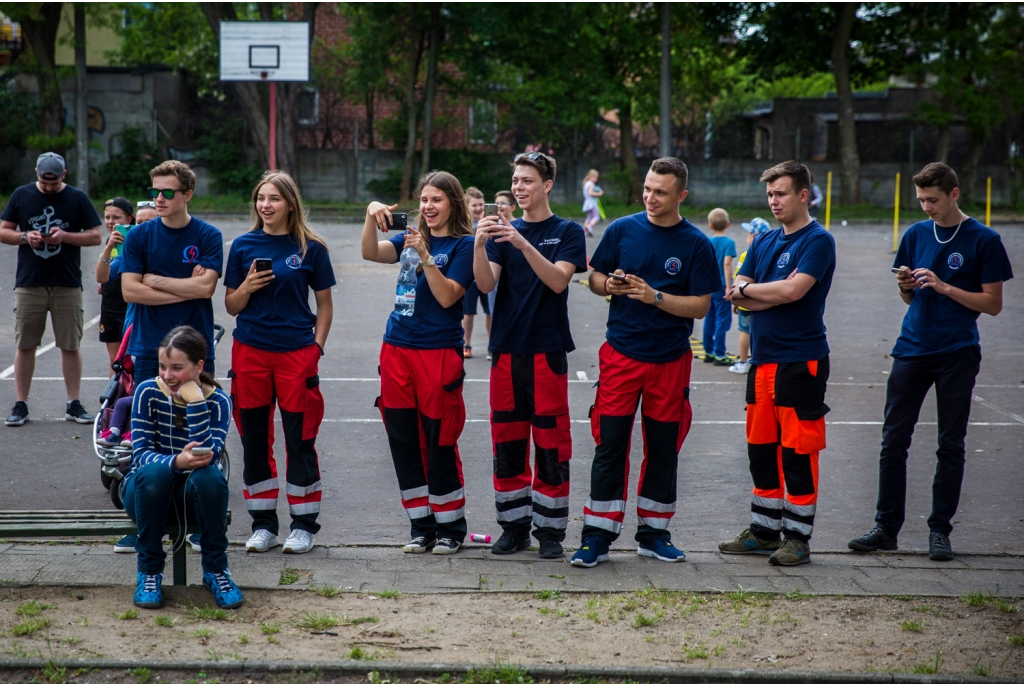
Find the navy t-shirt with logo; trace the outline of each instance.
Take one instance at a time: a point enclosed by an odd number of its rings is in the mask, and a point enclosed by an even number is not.
[[[955,236],[956,227],[934,227],[931,219],[912,225],[903,236],[893,264],[894,268],[906,266],[912,270],[923,268],[933,271],[942,282],[969,292],[982,292],[982,284],[1007,281],[1013,277],[1012,268],[999,234],[973,218],[967,218]],[[903,320],[901,332],[891,353],[892,357],[911,357],[952,352],[958,349],[978,345],[980,340],[976,321],[980,314],[929,288],[917,288]],[[940,245],[935,234],[940,240],[949,242]]]
[[[314,344],[314,327],[317,319],[309,304],[309,291],[321,291],[333,287],[336,282],[328,251],[321,243],[308,240],[304,258],[299,243],[292,235],[271,235],[257,229],[244,234],[232,242],[225,269],[224,286],[236,290],[245,280],[255,259],[271,259],[274,278],[269,284],[251,294],[247,305],[237,316],[233,337],[240,342],[262,350],[277,352],[286,352],[301,349]]]
[[[670,227],[657,226],[649,221],[645,211],[614,221],[606,230],[589,263],[597,271],[606,275],[620,268],[626,274],[637,275],[655,289],[669,295],[686,296],[699,296],[721,291],[721,283],[715,253],[709,240],[698,228],[685,219]],[[617,351],[635,360],[652,363],[666,363],[676,360],[690,349],[689,339],[693,328],[693,319],[673,315],[655,306],[623,296],[614,296],[610,305],[606,337],[610,345]]]
[[[450,307],[444,308],[435,298],[426,279],[426,274],[422,272],[417,275],[415,306],[413,316],[403,316],[394,310],[390,315],[384,337],[385,342],[399,347],[421,349],[461,348],[464,344],[463,315],[463,301],[461,297]],[[456,237],[429,237],[430,253],[442,275],[467,289],[474,282],[473,269],[473,235]],[[404,248],[405,231],[389,239],[395,249],[397,263]],[[430,267],[422,265],[424,271]]]
[[[186,227],[179,229],[167,228],[159,217],[132,228],[126,237],[121,273],[152,274],[173,278],[191,278],[196,265],[200,265],[219,274],[223,274],[223,239],[219,229],[193,216]],[[178,325],[190,325],[206,337],[208,346],[208,358],[215,359],[213,335],[213,313],[212,302],[208,297],[171,304],[161,305],[136,304],[134,308],[134,327],[127,352],[134,356],[153,357],[166,334]]]
[[[65,232],[76,233],[101,225],[101,221],[86,194],[77,188],[67,185],[59,193],[45,194],[33,183],[18,188],[12,193],[0,219],[17,224],[20,232],[39,231],[44,233],[53,228],[59,228]],[[50,287],[82,287],[81,260],[81,247],[67,243],[52,245],[43,244],[37,249],[26,243],[19,246],[15,287],[45,286]]]
[[[756,237],[738,274],[748,277],[758,284],[786,280],[794,271],[812,276],[816,282],[800,300],[751,313],[751,363],[758,364],[797,362],[821,359],[830,353],[823,320],[826,298],[830,289],[836,264],[835,243],[832,235],[813,221],[802,229],[787,236],[783,228],[777,228]]]
[[[489,349],[497,353],[532,354],[551,352],[571,352],[575,348],[570,332],[567,306],[568,288],[557,294],[541,281],[521,251],[508,242],[498,243],[490,238],[486,244],[488,260],[502,267],[493,308]],[[527,222],[520,218],[512,221],[511,225],[552,264],[561,261],[574,264],[576,274],[587,270],[585,233],[578,223],[553,215],[543,222]]]

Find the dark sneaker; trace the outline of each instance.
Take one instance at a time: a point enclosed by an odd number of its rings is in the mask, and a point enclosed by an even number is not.
[[[244,599],[240,590],[230,577],[230,571],[226,570],[220,573],[203,572],[203,584],[213,595],[218,607],[225,609],[233,609],[238,607],[243,603]]]
[[[543,538],[539,540],[539,557],[542,559],[558,559],[564,557],[564,550],[561,542],[550,538]]]
[[[709,353],[705,353],[703,358],[703,362],[708,364],[716,362],[715,361],[715,356]]]
[[[785,539],[778,550],[769,558],[769,564],[777,566],[794,566],[811,562],[809,546],[806,542],[792,539]]]
[[[196,533],[197,534],[192,534],[187,537],[187,540],[193,551],[198,552],[202,552],[201,543],[201,539],[200,534]]]
[[[427,540],[426,536],[419,536],[414,538],[408,543],[401,548],[404,553],[418,554],[425,553],[436,545],[437,541],[436,539]]]
[[[138,539],[136,535],[125,535],[114,544],[114,553],[125,554],[136,554],[136,543]]]
[[[82,424],[94,423],[94,417],[85,410],[79,400],[75,399],[67,403],[65,416],[66,420]]]
[[[163,604],[162,585],[163,574],[147,574],[137,571],[137,581],[136,588],[133,599],[133,603],[137,606],[149,609],[156,609],[161,608]]]
[[[461,547],[461,543],[451,538],[439,538],[436,543],[432,551],[433,555],[451,555],[457,553]]]
[[[508,555],[528,548],[530,544],[530,539],[529,532],[524,533],[506,530],[491,547],[491,553],[498,555]]]
[[[858,551],[869,552],[873,552],[879,550],[893,551],[898,549],[896,538],[892,537],[881,527],[876,525],[870,532],[857,538],[850,540],[848,544],[849,549]]]
[[[580,548],[573,555],[571,559],[571,565],[589,568],[595,567],[598,563],[602,562],[609,561],[609,543],[604,537],[597,535],[592,535],[587,537],[583,540]]]
[[[929,538],[929,559],[936,561],[948,561],[953,560],[954,556],[950,541],[948,536],[936,531],[931,531]]]
[[[770,540],[766,540],[759,538],[753,534],[749,527],[742,532],[732,541],[719,543],[719,551],[726,554],[771,554],[780,548],[781,543],[779,539]]]
[[[22,426],[28,419],[29,413],[27,403],[24,401],[16,401],[11,413],[5,422],[7,426]]]
[[[730,366],[736,362],[736,358],[731,356],[727,354],[723,356],[714,358],[714,365],[719,366]]]
[[[674,547],[670,540],[664,539],[658,539],[650,543],[640,543],[637,550],[638,555],[653,558],[667,562],[680,562],[685,560],[685,553]]]

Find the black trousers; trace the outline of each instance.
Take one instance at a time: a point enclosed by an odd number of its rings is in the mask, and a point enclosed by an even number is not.
[[[905,520],[906,482],[906,463],[914,429],[927,392],[934,384],[938,415],[938,435],[937,464],[932,487],[932,511],[927,522],[930,530],[949,535],[952,530],[951,521],[958,507],[965,464],[965,443],[973,390],[981,359],[980,350],[976,345],[945,354],[894,359],[888,381],[879,469],[879,490],[875,521],[894,538],[899,532]]]

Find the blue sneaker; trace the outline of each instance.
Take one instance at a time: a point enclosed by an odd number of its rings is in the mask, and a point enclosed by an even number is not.
[[[121,554],[135,554],[136,552],[137,535],[125,535],[116,542],[114,546],[114,552]]]
[[[193,551],[197,552],[201,552],[201,539],[200,534],[196,533],[197,534],[192,534],[187,537],[187,540],[191,547]]]
[[[583,540],[580,548],[573,555],[571,559],[571,565],[589,568],[595,567],[598,563],[602,562],[609,561],[609,543],[606,538],[598,535],[590,535]]]
[[[674,547],[670,540],[666,539],[658,539],[650,543],[640,543],[637,550],[637,554],[641,556],[655,558],[662,561],[669,562],[677,562],[685,560],[685,552]]]
[[[133,603],[137,606],[149,609],[156,609],[161,608],[163,604],[162,585],[163,574],[145,574],[137,570],[137,575],[136,588],[133,599]]]
[[[243,603],[244,599],[240,590],[230,577],[230,571],[226,570],[221,573],[214,573],[203,571],[203,585],[212,593],[217,604],[220,608],[229,609],[237,608]]]

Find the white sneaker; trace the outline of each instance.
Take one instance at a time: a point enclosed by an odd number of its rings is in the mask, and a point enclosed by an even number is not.
[[[749,362],[738,361],[729,367],[728,371],[739,374],[747,374],[749,371]]]
[[[255,531],[246,544],[246,552],[265,552],[272,548],[280,545],[278,537],[265,529],[260,529]]]
[[[313,547],[313,536],[307,531],[300,529],[294,529],[289,535],[284,544],[283,553],[294,554],[302,554],[310,551]]]

